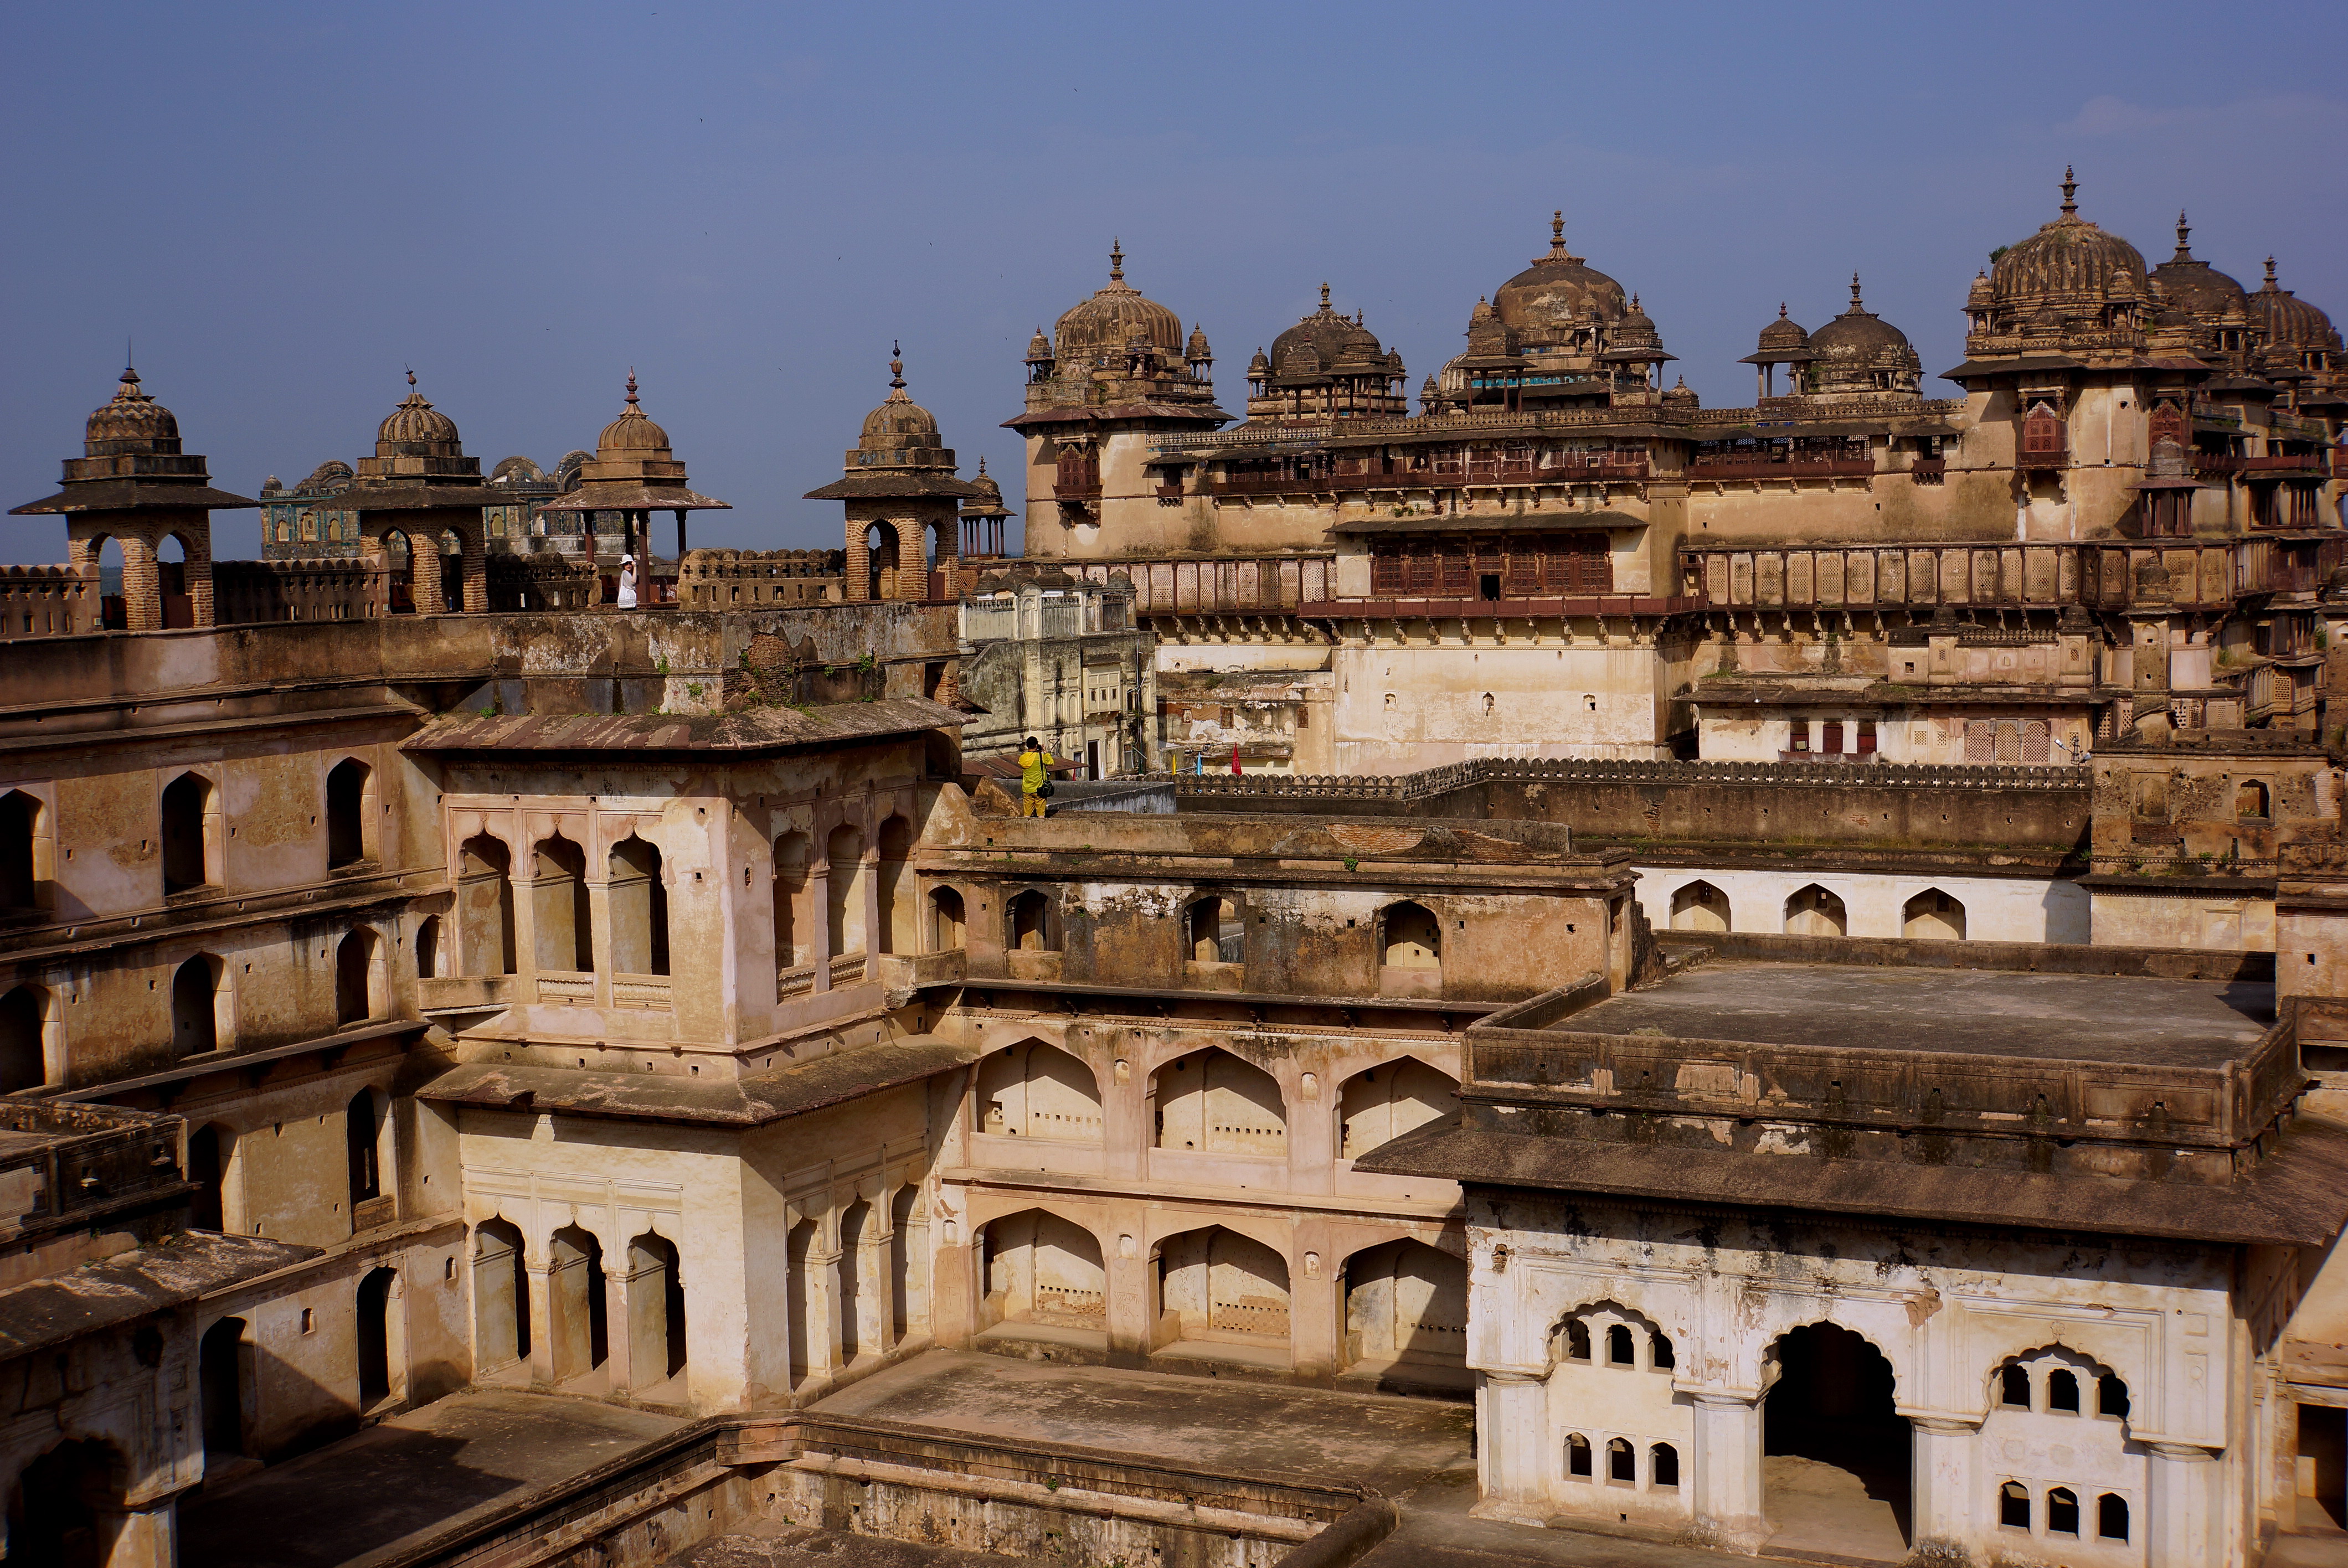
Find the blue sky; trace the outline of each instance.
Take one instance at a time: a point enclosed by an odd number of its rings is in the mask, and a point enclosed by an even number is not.
[[[834,477],[902,341],[911,384],[964,462],[1011,474],[1026,336],[1104,282],[1110,237],[1124,238],[1131,282],[1209,332],[1226,407],[1239,405],[1248,355],[1313,305],[1323,280],[1422,376],[1458,348],[1471,305],[1545,248],[1549,211],[1564,207],[1572,248],[1636,292],[1708,405],[1749,401],[1752,339],[1783,300],[1812,328],[1841,309],[1856,268],[1872,308],[1910,333],[1931,373],[1959,362],[1965,285],[1988,251],[2053,217],[2063,165],[2077,166],[2082,212],[2164,260],[2178,207],[2191,210],[2196,252],[2254,287],[2270,251],[2302,297],[2348,313],[2341,149],[2348,144],[2348,13],[2337,5],[1548,6],[1011,6],[27,5],[0,13],[0,118],[10,151],[0,178],[0,493],[10,506],[47,493],[134,337],[139,370],[228,489],[366,455],[410,366],[485,466],[518,452],[550,466],[615,415],[630,364],[699,488],[737,507],[697,523],[695,542],[763,548],[838,543],[839,509],[798,497]],[[0,532],[0,561],[62,559],[62,528],[27,518]],[[258,525],[251,512],[217,519],[219,554],[254,554]]]

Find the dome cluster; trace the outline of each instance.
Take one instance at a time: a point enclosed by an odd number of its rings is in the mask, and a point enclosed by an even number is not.
[[[1467,327],[1468,351],[1447,363],[1424,395],[1427,413],[1479,407],[1553,408],[1660,401],[1659,376],[1662,366],[1673,359],[1637,296],[1567,249],[1561,212],[1553,212],[1550,250],[1474,306]]]
[[[1399,388],[1406,372],[1399,354],[1385,348],[1358,314],[1349,317],[1333,311],[1328,284],[1322,284],[1319,308],[1274,338],[1269,354],[1258,349],[1248,369],[1251,395],[1248,409],[1250,418],[1341,417],[1365,415],[1401,415],[1408,411]]]

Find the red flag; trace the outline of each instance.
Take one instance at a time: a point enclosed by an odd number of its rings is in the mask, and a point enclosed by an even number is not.
[[[1236,775],[1243,773],[1239,744],[1234,742],[1231,771]]]

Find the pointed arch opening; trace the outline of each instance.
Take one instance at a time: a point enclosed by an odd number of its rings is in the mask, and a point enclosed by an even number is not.
[[[1054,951],[1057,945],[1048,898],[1040,890],[1029,889],[1014,896],[1005,904],[1006,948],[1016,951]]]
[[[375,842],[376,809],[374,770],[356,758],[345,758],[328,773],[325,788],[329,869],[336,869],[375,861],[377,857]]]
[[[34,914],[41,907],[43,887],[54,875],[49,864],[48,817],[43,802],[25,790],[0,792],[0,916]]]
[[[1161,1149],[1246,1155],[1267,1159],[1285,1158],[1287,1148],[1283,1100],[1278,1082],[1269,1073],[1219,1048],[1209,1048],[1185,1055],[1159,1068],[1151,1079],[1156,1146]]]
[[[376,961],[379,940],[373,929],[363,926],[347,932],[336,947],[335,977],[337,1027],[346,1027],[369,1020],[379,1012],[379,979]]]
[[[124,1497],[128,1471],[112,1447],[99,1439],[62,1441],[23,1468],[8,1505],[9,1560],[64,1568],[102,1568],[112,1563],[126,1518]]]
[[[831,831],[826,841],[827,881],[827,924],[830,955],[835,958],[865,952],[867,941],[865,899],[864,837],[860,830],[852,825],[841,825]]]
[[[638,1390],[683,1373],[686,1366],[687,1346],[685,1289],[675,1244],[654,1232],[645,1232],[630,1241],[623,1296],[627,1305],[631,1379]]]
[[[549,1241],[549,1325],[554,1381],[564,1382],[603,1368],[608,1358],[604,1265],[601,1242],[585,1228],[574,1225],[557,1230]]]
[[[538,843],[534,849],[531,896],[537,967],[542,971],[588,973],[594,969],[592,919],[584,854],[578,845],[559,834]]]
[[[839,1268],[839,1286],[841,1365],[853,1365],[860,1357],[881,1349],[875,1317],[877,1303],[870,1289],[875,1236],[874,1212],[870,1203],[860,1197],[842,1211],[839,1222],[840,1252]]]
[[[1195,900],[1186,909],[1184,926],[1189,962],[1210,964],[1242,964],[1245,960],[1244,926],[1239,907],[1229,897],[1211,896]]]
[[[811,840],[806,833],[789,830],[774,838],[772,849],[772,913],[775,936],[775,959],[779,972],[814,962],[812,917],[808,907]]]
[[[495,976],[517,973],[516,928],[510,853],[504,842],[486,834],[469,838],[460,847],[455,897],[462,972],[469,976]]]
[[[224,1198],[227,1175],[235,1145],[235,1132],[223,1123],[213,1122],[195,1130],[189,1134],[185,1168],[186,1179],[196,1188],[191,1199],[191,1228],[219,1232],[227,1228],[228,1216]]]
[[[1730,902],[1722,890],[1706,881],[1697,880],[1686,884],[1675,891],[1672,897],[1670,925],[1673,930],[1726,932],[1732,929]]]
[[[1157,1271],[1159,1343],[1211,1359],[1219,1344],[1234,1344],[1287,1352],[1290,1334],[1290,1276],[1286,1260],[1267,1245],[1223,1226],[1210,1226],[1177,1235],[1159,1243]]]
[[[1966,935],[1966,911],[1962,902],[1939,889],[1931,887],[1907,899],[1902,907],[1902,936],[1911,939],[1963,941]]]
[[[1765,1509],[1780,1532],[1772,1542],[1787,1545],[1826,1531],[1855,1529],[1874,1550],[1863,1553],[1898,1560],[1912,1545],[1910,1427],[1896,1411],[1896,1373],[1881,1351],[1860,1335],[1832,1324],[1818,1323],[1793,1328],[1771,1345],[1764,1365],[1763,1436]]]
[[[217,791],[211,779],[191,771],[173,779],[163,791],[160,806],[161,853],[164,889],[167,896],[187,893],[220,884]]]
[[[929,895],[929,951],[949,952],[962,949],[966,940],[965,906],[960,892],[950,886],[937,886]]]
[[[996,1337],[1052,1339],[1107,1347],[1106,1273],[1098,1238],[1075,1223],[1043,1209],[1027,1209],[987,1222],[982,1232],[982,1295],[980,1323]]]
[[[1409,1056],[1358,1072],[1344,1082],[1339,1094],[1340,1158],[1352,1160],[1424,1124],[1457,1113],[1457,1081],[1439,1070]]]
[[[980,1063],[976,1101],[979,1132],[1002,1136],[1098,1143],[1103,1136],[1103,1109],[1097,1078],[1091,1068],[1076,1057],[1045,1042],[1030,1039],[989,1054]]]
[[[396,1275],[390,1267],[379,1267],[370,1271],[359,1283],[355,1297],[356,1345],[360,1411],[369,1411],[391,1399],[396,1387],[399,1358],[394,1350],[397,1331],[395,1310]]]
[[[607,896],[611,931],[613,969],[623,974],[666,975],[670,973],[668,907],[660,850],[633,834],[613,846],[607,859]]]
[[[1814,883],[1797,890],[1787,899],[1784,908],[1783,929],[1789,934],[1819,937],[1843,937],[1848,935],[1848,918],[1844,900],[1838,895]]]
[[[1441,967],[1442,936],[1439,922],[1432,911],[1415,902],[1406,901],[1389,906],[1379,913],[1379,930],[1383,966],[1393,968],[1437,969]]]
[[[186,1057],[219,1050],[225,1033],[220,1015],[224,1009],[224,963],[210,954],[199,954],[187,959],[175,972],[171,985],[172,1045],[176,1056]]]
[[[205,1331],[199,1343],[198,1369],[203,1441],[207,1456],[239,1457],[246,1453],[246,1431],[252,1400],[252,1348],[247,1337],[248,1323],[240,1317],[222,1317]]]
[[[1402,1238],[1356,1253],[1344,1264],[1344,1359],[1355,1376],[1374,1375],[1398,1390],[1431,1385],[1447,1389],[1470,1386],[1465,1360],[1468,1326],[1468,1278],[1465,1259],[1415,1239]]]
[[[528,1359],[532,1348],[529,1304],[528,1272],[522,1237],[517,1225],[502,1219],[489,1219],[476,1226],[472,1258],[476,1376],[486,1376]]]

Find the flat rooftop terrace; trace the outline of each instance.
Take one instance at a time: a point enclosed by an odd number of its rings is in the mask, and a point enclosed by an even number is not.
[[[1756,1044],[1962,1053],[2207,1069],[2250,1056],[2274,1020],[2274,995],[2271,984],[2050,973],[1717,960],[1645,990],[1615,995],[1560,1020],[1552,1028],[1562,1032],[1737,1041]]]

